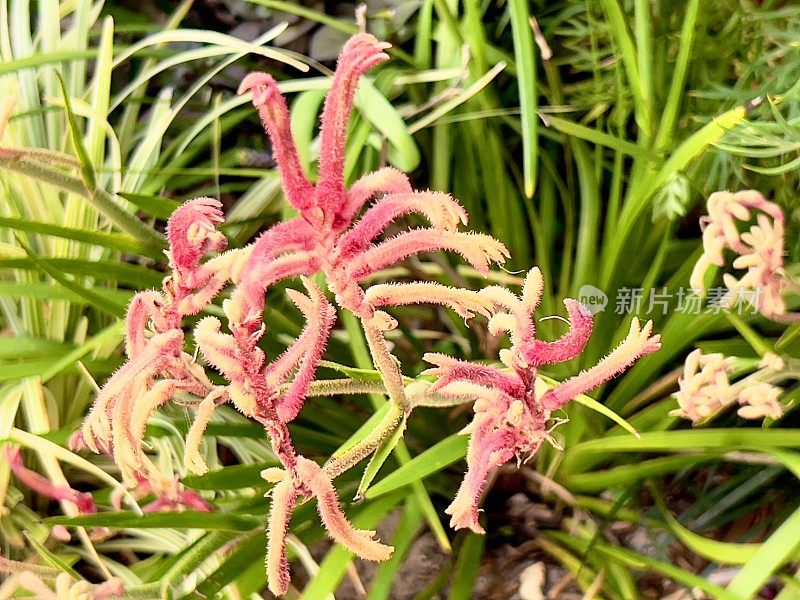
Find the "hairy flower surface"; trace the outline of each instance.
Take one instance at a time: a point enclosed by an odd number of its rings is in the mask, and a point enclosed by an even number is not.
[[[721,303],[728,308],[738,302],[753,304],[764,316],[785,321],[787,312],[782,294],[787,282],[783,259],[784,247],[784,216],[780,206],[767,200],[758,191],[748,190],[736,193],[716,192],[710,196],[707,203],[708,215],[702,218],[704,252],[694,267],[690,280],[693,289],[705,292],[704,276],[712,266],[724,267],[725,263],[724,253],[726,249],[734,252],[737,256],[731,264],[734,269],[746,271],[739,279],[730,273],[723,273],[723,281],[728,291]],[[755,214],[755,221],[746,232],[740,233],[739,223],[749,223]]]
[[[520,297],[505,289],[492,286],[479,292],[494,304],[494,314],[489,322],[490,331],[495,334],[506,332],[510,335],[511,347],[500,351],[500,359],[510,371],[458,360],[439,354],[428,354],[423,358],[437,366],[425,373],[439,377],[430,390],[445,396],[474,398],[475,418],[463,432],[471,435],[467,458],[468,471],[454,500],[447,510],[454,528],[468,528],[479,533],[484,532],[478,520],[479,504],[488,477],[492,470],[515,457],[520,461],[528,460],[538,449],[543,440],[549,439],[548,422],[552,413],[577,396],[594,388],[620,373],[641,357],[660,348],[659,335],[651,336],[652,322],[640,327],[638,320],[634,318],[628,335],[618,347],[594,367],[546,391],[537,383],[538,367],[570,361],[582,352],[591,334],[593,323],[591,312],[575,300],[564,300],[571,323],[571,330],[554,343],[537,339],[534,313],[539,303],[543,284],[540,271],[535,268],[528,272]]]

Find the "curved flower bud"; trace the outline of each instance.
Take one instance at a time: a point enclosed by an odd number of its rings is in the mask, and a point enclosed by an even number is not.
[[[559,408],[577,396],[595,388],[622,372],[640,358],[656,351],[660,348],[660,335],[651,336],[653,324],[650,320],[641,328],[638,318],[633,317],[628,335],[611,353],[600,361],[596,366],[573,377],[560,384],[545,394],[542,399],[542,407],[551,412]]]
[[[463,208],[448,194],[428,191],[386,195],[375,203],[349,231],[342,236],[336,246],[343,258],[350,257],[366,248],[395,220],[410,213],[418,213],[424,215],[435,229],[455,231],[460,224],[467,224],[468,218]]]
[[[290,576],[289,565],[286,554],[286,538],[292,513],[297,500],[298,493],[293,481],[290,477],[285,477],[272,488],[270,495],[272,500],[267,531],[267,543],[266,566],[269,590],[276,596],[281,596],[289,590]]]
[[[30,489],[43,496],[59,501],[67,501],[73,503],[81,514],[92,514],[98,511],[91,494],[75,490],[65,485],[56,485],[41,475],[24,467],[19,446],[7,446],[5,452],[9,467],[16,477]]]
[[[157,330],[163,330],[166,324],[161,311],[165,304],[163,295],[153,290],[147,290],[134,295],[129,304],[126,315],[125,330],[126,355],[131,359],[139,355],[144,348],[146,341],[145,334],[149,320],[153,322]]]
[[[253,103],[257,109],[263,125],[269,136],[272,146],[274,157],[281,174],[284,192],[289,203],[301,213],[314,205],[313,187],[307,178],[301,165],[295,143],[291,133],[289,112],[284,98],[280,92],[277,83],[271,75],[255,72],[246,76],[239,86],[238,94],[253,91]]]
[[[464,319],[471,319],[476,313],[489,317],[492,305],[475,291],[445,286],[437,283],[418,283],[393,283],[373,285],[366,292],[364,298],[369,305],[375,308],[391,305],[396,306],[414,304],[437,304],[451,308]]]
[[[513,458],[514,454],[508,443],[504,432],[497,432],[484,436],[480,435],[481,429],[479,424],[470,442],[467,459],[469,467],[466,475],[452,503],[445,509],[446,513],[451,515],[450,526],[455,529],[467,528],[482,535],[485,531],[479,522],[478,507],[490,472]]]
[[[317,204],[332,224],[335,215],[344,207],[346,200],[344,185],[344,162],[347,127],[358,82],[364,73],[379,63],[390,58],[384,51],[391,44],[379,42],[373,35],[362,33],[350,38],[343,48],[339,58],[330,91],[326,98],[321,119],[319,171],[319,178],[315,195]]]
[[[330,479],[319,465],[303,457],[298,457],[297,466],[297,478],[317,499],[320,516],[332,539],[360,557],[368,560],[379,561],[388,560],[393,551],[392,547],[383,544],[373,539],[375,532],[355,529],[341,510],[335,489]]]
[[[198,198],[186,202],[173,213],[167,224],[167,235],[170,246],[170,262],[173,269],[180,277],[189,277],[194,270],[198,268],[201,258],[209,252],[218,252],[225,249],[227,242],[225,236],[216,230],[216,224],[224,221],[222,214],[220,201],[210,198]],[[191,282],[186,285],[192,287]]]
[[[348,227],[355,216],[371,198],[379,194],[394,194],[409,193],[413,191],[408,177],[403,173],[391,167],[384,167],[376,171],[364,175],[353,184],[347,192],[345,205],[339,212],[332,226],[337,231]]]
[[[522,343],[520,353],[528,364],[536,367],[547,364],[556,364],[570,361],[582,353],[591,335],[593,328],[593,315],[583,304],[571,299],[565,299],[564,303],[570,317],[571,330],[555,342],[546,342],[534,339]]]
[[[495,239],[483,234],[423,229],[415,229],[400,234],[366,250],[354,258],[349,268],[349,276],[355,280],[360,280],[380,270],[419,253],[446,250],[458,253],[479,272],[484,275],[488,273],[489,263],[503,263],[509,254],[504,245]]]
[[[286,352],[267,367],[266,380],[269,388],[276,389],[285,382],[290,372],[296,368],[293,380],[286,392],[278,399],[276,408],[279,418],[285,423],[294,419],[300,411],[305,400],[309,385],[322,358],[336,315],[334,307],[330,304],[320,289],[308,279],[303,276],[302,280],[308,292],[308,297],[293,290],[287,290],[287,293],[306,319],[306,327],[298,338]]]
[[[434,393],[453,382],[458,381],[469,381],[487,387],[495,387],[512,396],[519,397],[525,394],[525,387],[522,381],[516,375],[504,372],[491,366],[478,364],[456,359],[443,354],[435,353],[426,353],[423,357],[424,361],[436,365],[436,368],[427,369],[423,374],[437,377],[436,381],[429,389],[429,393]]]

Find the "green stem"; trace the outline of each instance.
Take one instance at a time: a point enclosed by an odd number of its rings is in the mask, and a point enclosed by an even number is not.
[[[372,453],[393,433],[405,414],[396,404],[391,404],[388,412],[372,432],[338,457],[329,461],[324,468],[327,475],[333,479],[337,477],[357,464]]]
[[[83,197],[98,210],[122,230],[128,233],[148,246],[155,246],[163,249],[165,245],[163,237],[144,223],[121,208],[116,202],[114,196],[104,190],[98,189],[93,192],[89,191],[81,180],[66,173],[39,162],[24,158],[0,156],[0,166]]]
[[[773,351],[772,347],[751,327],[737,314],[726,310],[724,313],[729,322],[735,327],[740,334],[757,353],[759,356],[763,356],[765,353]]]

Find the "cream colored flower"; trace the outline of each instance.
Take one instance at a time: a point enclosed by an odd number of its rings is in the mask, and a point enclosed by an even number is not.
[[[678,400],[679,408],[671,411],[670,415],[680,416],[696,422],[733,403],[736,399],[736,393],[730,384],[728,376],[735,360],[718,353],[705,355],[698,348],[688,355],[685,362],[683,377],[679,379],[679,391],[672,395]]]
[[[773,419],[779,419],[783,414],[783,410],[777,399],[783,391],[777,387],[763,382],[748,385],[739,392],[738,400],[742,406],[736,413],[741,417],[747,419],[760,419],[765,417],[769,417]]]

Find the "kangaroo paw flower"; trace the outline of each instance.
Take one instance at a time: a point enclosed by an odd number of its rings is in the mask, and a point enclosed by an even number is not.
[[[612,352],[595,366],[560,384],[545,394],[542,400],[543,407],[550,411],[556,410],[572,399],[597,387],[621,373],[642,357],[656,351],[660,348],[660,335],[652,335],[652,321],[648,321],[642,328],[636,317],[632,320],[628,336]]]
[[[347,192],[345,205],[338,213],[333,225],[336,230],[340,230],[350,225],[356,215],[370,199],[379,194],[398,194],[411,193],[413,189],[407,176],[401,172],[391,167],[385,167],[376,171],[366,174],[354,183]]]
[[[269,590],[276,596],[281,596],[289,590],[290,577],[289,566],[286,554],[286,538],[292,513],[297,500],[298,494],[296,486],[290,477],[285,476],[282,480],[278,481],[270,493],[272,501],[268,523],[266,566]]]
[[[592,315],[575,300],[564,301],[571,318],[571,330],[556,342],[546,342],[537,339],[533,311],[537,308],[543,287],[541,272],[533,268],[526,278],[521,296],[496,286],[487,287],[479,293],[492,304],[493,315],[489,323],[491,331],[510,333],[511,348],[502,350],[499,355],[511,372],[489,366],[460,361],[438,354],[426,354],[423,359],[437,366],[424,374],[437,376],[437,381],[427,390],[445,397],[473,399],[475,414],[472,423],[461,432],[471,436],[467,458],[468,471],[456,496],[446,512],[452,516],[451,525],[455,528],[468,528],[480,533],[484,532],[478,520],[479,502],[489,476],[494,469],[515,457],[521,461],[530,458],[545,440],[553,442],[548,425],[551,413],[579,394],[588,391],[621,372],[640,357],[659,349],[659,337],[650,335],[652,324],[648,322],[643,329],[634,318],[628,337],[607,357],[596,366],[543,393],[537,386],[538,366],[565,362],[577,356],[584,348],[592,329]]]
[[[75,490],[65,485],[56,485],[41,475],[25,467],[21,455],[20,449],[15,446],[7,446],[6,451],[6,459],[11,470],[18,479],[30,489],[43,496],[59,501],[65,501],[73,503],[81,514],[92,514],[98,511],[91,494]]]
[[[303,212],[313,205],[313,186],[308,180],[301,165],[296,147],[291,133],[289,113],[285,100],[278,89],[277,83],[272,76],[264,73],[251,73],[244,78],[238,90],[239,95],[252,90],[254,104],[271,141],[274,156],[282,177],[284,192],[289,203],[299,211]]]
[[[482,234],[421,229],[416,229],[402,233],[368,249],[353,259],[353,263],[350,268],[350,276],[356,280],[360,280],[378,271],[419,253],[446,250],[458,253],[481,274],[487,274],[490,263],[502,263],[509,255],[504,245],[493,238]]]
[[[690,278],[691,287],[705,294],[705,275],[712,266],[724,267],[725,263],[723,253],[727,248],[738,255],[732,263],[731,268],[746,272],[739,278],[730,273],[723,273],[723,281],[729,292],[720,302],[728,308],[741,301],[753,306],[768,318],[785,321],[787,310],[782,294],[788,280],[784,268],[784,216],[780,206],[767,200],[758,191],[748,190],[736,193],[716,192],[709,197],[707,204],[709,214],[701,219],[703,230],[703,253],[694,268]],[[738,224],[750,222],[755,211],[755,222],[748,230],[740,234]]]
[[[394,549],[373,539],[375,532],[355,529],[341,510],[336,492],[330,479],[318,464],[299,456],[297,466],[297,477],[318,501],[318,509],[322,520],[332,539],[360,557],[368,560],[379,561],[388,560]]]
[[[394,194],[385,196],[363,214],[362,218],[340,239],[337,245],[343,257],[353,256],[367,247],[395,220],[410,213],[418,213],[424,215],[430,222],[434,229],[449,231],[455,231],[461,223],[466,225],[468,218],[463,208],[448,195],[438,192],[414,192],[405,194]]]
[[[269,386],[275,389],[285,382],[290,372],[297,366],[292,382],[277,402],[277,414],[284,423],[294,419],[302,408],[309,386],[315,375],[317,366],[322,358],[336,315],[334,307],[328,302],[321,290],[308,279],[303,278],[303,282],[308,292],[308,297],[293,291],[286,292],[303,314],[306,320],[306,327],[299,337],[286,353],[268,366],[266,377]]]
[[[347,127],[358,82],[365,72],[390,57],[383,51],[391,45],[379,41],[370,34],[362,33],[354,36],[344,45],[338,61],[330,92],[326,98],[321,119],[320,142],[320,175],[316,190],[317,205],[327,213],[335,213],[341,210],[346,202],[344,183],[344,162]]]
[[[365,301],[375,308],[389,305],[430,304],[437,304],[451,308],[465,319],[471,319],[476,313],[489,317],[492,304],[473,291],[445,286],[435,283],[418,283],[380,284],[371,286],[365,294]]]
[[[199,267],[200,261],[208,252],[219,252],[226,247],[227,242],[223,234],[216,230],[216,224],[224,221],[221,210],[221,205],[217,200],[209,198],[198,198],[187,202],[175,211],[168,221],[167,230],[167,235],[170,245],[170,252],[171,266],[180,277],[190,277],[193,271]]]

